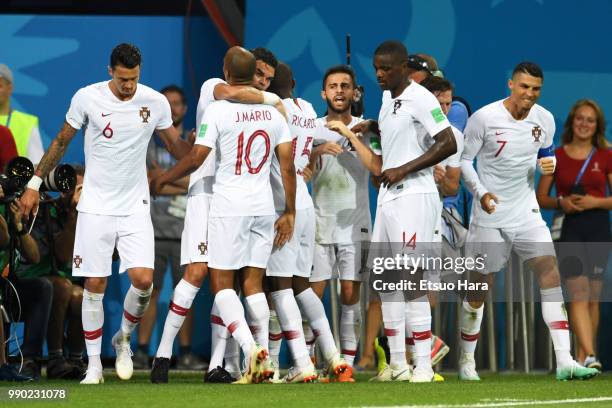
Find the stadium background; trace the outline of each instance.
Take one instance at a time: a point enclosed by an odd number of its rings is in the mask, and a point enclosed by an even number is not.
[[[612,13],[612,2],[601,0],[580,3],[568,0],[482,0],[467,3],[459,0],[413,1],[390,1],[383,7],[373,7],[370,1],[309,2],[302,0],[283,2],[254,0],[246,2],[244,39],[246,47],[265,46],[294,68],[297,81],[296,94],[311,101],[319,113],[324,113],[324,104],[320,97],[321,77],[327,67],[345,61],[344,35],[349,31],[352,36],[352,64],[366,90],[366,117],[377,117],[380,95],[371,66],[371,54],[380,41],[391,38],[404,40],[410,52],[424,52],[435,56],[445,74],[456,86],[456,94],[464,96],[475,109],[507,95],[506,81],[513,66],[521,60],[534,60],[543,67],[545,78],[541,104],[554,113],[557,123],[557,141],[567,112],[575,100],[585,97],[595,99],[611,117],[612,103],[612,54],[606,51],[605,42],[612,34],[609,18]],[[45,148],[61,125],[71,97],[80,86],[107,79],[106,68],[111,47],[122,41],[132,42],[141,48],[144,58],[141,82],[157,89],[173,82],[185,88],[190,106],[186,127],[193,127],[196,100],[200,84],[207,78],[221,75],[222,58],[227,45],[207,15],[139,16],[5,14],[0,17],[0,61],[12,68],[15,78],[14,107],[39,116]],[[110,279],[105,304],[105,333],[112,333],[119,323],[122,295],[129,286],[126,276]],[[208,314],[210,307],[206,286],[195,303],[194,349],[206,355],[210,349]],[[75,138],[65,158],[65,162],[83,162],[82,138]],[[612,336],[612,328],[604,324],[612,317],[612,304],[602,304],[601,340]],[[167,275],[160,307],[166,307],[172,284]],[[158,342],[165,316],[161,315],[150,343],[154,347]],[[606,367],[612,364],[612,352],[602,348],[600,357]],[[111,356],[110,338],[105,338],[103,354]],[[142,14],[148,14],[146,3],[142,3]],[[610,294],[610,274],[608,270],[607,287]]]

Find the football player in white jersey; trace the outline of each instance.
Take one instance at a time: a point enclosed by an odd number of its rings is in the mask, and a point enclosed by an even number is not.
[[[328,69],[324,75],[321,94],[328,107],[327,116],[318,119],[312,158],[313,170],[312,185],[317,227],[313,275],[310,279],[312,288],[321,299],[328,281],[333,277],[340,280],[341,313],[340,326],[340,342],[342,355],[352,367],[357,350],[361,328],[360,289],[364,242],[370,241],[371,221],[369,202],[369,170],[364,167],[355,150],[345,138],[324,126],[327,122],[340,120],[350,129],[361,122],[361,118],[351,116],[351,105],[356,84],[354,72],[350,66],[338,65]],[[363,140],[368,145],[370,140]]]
[[[268,307],[262,286],[262,280],[273,245],[282,246],[291,238],[295,216],[295,171],[291,150],[291,135],[285,119],[276,109],[266,105],[247,105],[218,101],[208,107],[198,128],[196,144],[190,153],[174,167],[151,182],[151,192],[156,192],[165,184],[190,173],[201,165],[214,147],[216,156],[215,182],[210,206],[209,223],[209,235],[211,287],[220,319],[239,344],[247,359],[246,371],[240,382],[261,382],[275,373],[269,362],[266,345],[256,344],[247,324],[243,307],[233,287],[235,273],[239,271],[242,292],[250,306],[248,312],[259,327],[265,327],[265,339],[267,340]],[[255,72],[255,57],[244,50],[229,60],[228,83],[233,85],[250,84]],[[270,178],[270,166],[274,152],[279,160],[285,194],[285,211],[276,221]]]
[[[536,163],[543,174],[554,174],[555,162],[553,141],[555,126],[553,115],[536,103],[540,95],[543,82],[543,73],[539,65],[524,61],[516,66],[508,83],[510,94],[508,98],[494,102],[480,109],[471,116],[465,130],[465,147],[462,157],[462,174],[467,185],[474,195],[471,220],[466,245],[466,256],[487,255],[483,270],[473,272],[471,278],[474,282],[491,284],[494,278],[490,273],[502,270],[512,249],[536,272],[540,287],[543,318],[549,328],[555,350],[557,365],[556,375],[558,380],[585,379],[597,374],[599,370],[582,367],[570,355],[569,326],[563,300],[560,278],[550,232],[541,216],[534,189]],[[482,291],[468,293],[461,310],[461,343],[462,353],[460,358],[459,377],[464,380],[479,380],[473,356],[480,330],[486,288],[481,286]],[[477,173],[473,166],[473,159],[477,159]]]
[[[174,340],[208,272],[208,214],[214,181],[215,167],[215,155],[209,155],[204,162],[190,177],[185,223],[181,241],[181,265],[185,265],[184,276],[175,288],[164,327],[164,329],[152,368],[150,378],[153,383],[167,383],[168,373]],[[276,106],[284,112],[280,99],[274,94],[261,91],[249,85],[230,85],[218,78],[211,78],[202,85],[196,113],[196,124],[200,122],[207,107],[216,100],[228,100],[244,103],[262,103]],[[221,367],[222,360],[215,362],[215,357],[223,359],[224,346],[220,356],[213,354],[211,361],[212,365],[207,373],[206,380],[210,382],[232,382],[232,377]],[[224,72],[227,79],[231,59],[240,53],[250,53],[241,47],[231,47],[224,56]],[[213,310],[211,317],[213,332],[218,320],[218,311]],[[217,336],[213,333],[213,345]],[[235,370],[239,372],[239,366]]]
[[[295,84],[291,70],[288,65],[282,63],[278,66],[270,89],[282,98],[288,114],[288,123],[293,136],[293,156],[297,174],[296,201],[296,222],[293,238],[283,247],[275,248],[271,254],[266,273],[271,287],[271,296],[284,337],[287,341],[292,354],[294,364],[285,378],[284,382],[307,382],[315,380],[317,375],[309,356],[302,328],[302,315],[308,320],[312,329],[318,333],[318,339],[322,353],[329,370],[330,377],[324,380],[340,381],[344,373],[349,372],[349,378],[351,369],[344,359],[340,358],[322,303],[310,286],[309,281],[312,268],[315,234],[315,225],[313,203],[303,177],[303,172],[309,162],[316,125],[316,113],[310,103],[300,98],[293,98],[292,94]],[[271,179],[276,210],[280,216],[285,207],[285,203],[279,163],[275,158],[272,166]]]
[[[379,247],[377,252],[387,256],[405,255],[419,253],[423,247],[440,241],[439,227],[440,207],[438,194],[433,177],[433,166],[457,151],[455,138],[436,98],[424,88],[409,79],[407,62],[408,54],[404,45],[397,41],[385,41],[375,50],[374,65],[378,82],[385,92],[378,122],[381,136],[382,157],[371,150],[350,130],[340,121],[328,122],[327,126],[347,137],[356,150],[364,165],[375,175],[380,176],[381,184],[372,239],[372,244]],[[431,365],[431,319],[430,306],[425,291],[383,291],[379,292],[382,302],[383,321],[391,354],[389,366],[374,378],[378,381],[397,381],[428,382],[433,381],[434,375]],[[407,362],[405,352],[405,335],[412,332],[415,342],[415,368],[412,374]],[[413,277],[418,281],[424,272],[419,269]],[[392,269],[385,276],[396,274]]]
[[[169,103],[163,95],[138,82],[141,68],[141,54],[137,47],[129,44],[119,44],[112,52],[108,70],[111,80],[98,83],[80,89],[73,97],[63,127],[49,147],[21,199],[21,204],[26,216],[37,211],[39,199],[38,190],[42,181],[57,164],[79,129],[83,128],[86,170],[79,204],[73,262],[73,276],[86,277],[82,311],[83,327],[89,361],[87,373],[81,384],[103,384],[102,365],[100,359],[102,329],[104,318],[102,301],[111,267],[113,251],[116,245],[121,258],[121,270],[127,269],[132,284],[125,298],[121,327],[111,341],[117,353],[115,368],[120,379],[130,379],[133,372],[130,345],[130,335],[144,313],[151,295],[154,259],[154,239],[149,206],[149,195],[146,170],[146,151],[152,132],[157,131],[171,153],[179,159],[191,149],[173,127]]]

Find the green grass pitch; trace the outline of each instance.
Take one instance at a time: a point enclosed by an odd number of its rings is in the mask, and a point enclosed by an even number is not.
[[[233,385],[203,384],[201,374],[170,371],[170,384],[149,384],[148,372],[136,372],[132,380],[125,382],[117,379],[112,370],[106,369],[105,374],[106,384],[98,386],[81,386],[75,382],[42,380],[37,383],[24,384],[14,383],[0,383],[0,406],[51,406],[119,408],[128,407],[249,407],[321,407],[348,406],[352,407],[375,406],[437,407],[442,408],[463,407],[509,407],[520,406],[593,408],[598,407],[612,407],[612,375],[603,375],[587,381],[557,382],[552,375],[489,374],[479,383],[458,382],[454,373],[446,373],[446,382],[427,384],[393,383],[370,383],[366,381],[371,375],[360,373],[356,375],[357,382],[353,384],[286,384]],[[9,388],[34,388],[67,389],[67,399],[63,401],[8,401]]]

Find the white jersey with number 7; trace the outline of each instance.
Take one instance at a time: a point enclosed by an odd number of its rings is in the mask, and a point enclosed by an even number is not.
[[[211,104],[207,109],[198,128],[196,143],[216,149],[216,168],[210,212],[210,217],[239,216],[257,216],[274,215],[275,211],[270,180],[270,167],[276,146],[282,143],[291,143],[291,133],[285,120],[275,108],[267,105],[251,105],[231,103],[226,101],[218,101]]]
[[[494,214],[488,214],[482,209],[478,197],[473,201],[472,212],[472,223],[483,227],[498,228],[508,228],[519,227],[526,224],[534,225],[543,224],[534,189],[534,182],[537,160],[538,150],[552,146],[555,130],[554,118],[551,113],[537,104],[533,106],[525,119],[521,120],[514,119],[501,100],[485,106],[476,112],[469,118],[465,131],[465,144],[462,160],[477,160],[477,172],[480,185],[468,185],[471,191],[480,190],[479,194],[489,192],[497,196],[498,200]]]

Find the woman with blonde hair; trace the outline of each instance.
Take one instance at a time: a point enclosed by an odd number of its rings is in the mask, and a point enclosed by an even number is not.
[[[541,177],[537,189],[537,198],[541,208],[558,210],[553,221],[553,236],[559,243],[558,255],[561,274],[565,282],[569,297],[571,326],[577,338],[576,357],[584,366],[601,370],[601,365],[596,356],[595,346],[599,321],[599,300],[602,288],[603,276],[607,266],[609,244],[597,244],[611,242],[609,211],[612,207],[612,199],[606,190],[612,183],[612,155],[605,137],[605,117],[599,105],[592,100],[583,99],[576,102],[571,109],[565,122],[562,137],[562,146],[555,150],[557,164],[555,174]],[[556,197],[549,195],[554,181],[556,189]],[[560,230],[560,235],[555,237],[556,230]]]

